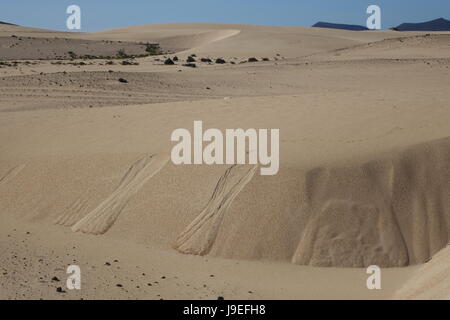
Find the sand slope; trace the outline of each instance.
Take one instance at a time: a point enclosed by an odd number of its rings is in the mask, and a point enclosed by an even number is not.
[[[431,299],[441,299],[450,300],[450,266],[449,249],[447,248],[440,252],[430,261],[417,270],[416,270],[414,274],[402,288],[396,293],[395,298],[398,299],[418,299],[422,300]]]

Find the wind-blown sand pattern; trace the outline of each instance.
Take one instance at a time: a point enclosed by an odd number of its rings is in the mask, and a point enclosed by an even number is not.
[[[153,155],[141,159],[131,166],[126,174],[123,178],[116,190],[95,209],[71,227],[74,232],[80,231],[91,234],[102,234],[108,231],[112,226],[132,196],[136,194],[142,186],[164,166],[168,162],[168,157],[164,156]]]
[[[11,169],[1,176],[0,177],[0,185],[6,184],[16,176],[24,169],[26,165],[24,164],[22,164]]]
[[[397,267],[426,262],[435,253],[447,245],[450,240],[449,207],[450,179],[448,175],[450,163],[450,139],[445,139],[431,143],[412,147],[405,151],[388,159],[373,160],[358,167],[316,169],[307,175],[307,201],[305,206],[311,211],[309,221],[293,259],[293,263],[321,266],[365,267],[374,264],[384,267]]]
[[[0,298],[55,299],[105,298],[144,299],[196,298],[257,299],[312,299],[448,298],[448,247],[450,231],[450,109],[449,105],[450,61],[449,32],[438,32],[350,31],[313,28],[190,23],[129,27],[93,33],[67,33],[0,24],[0,277]],[[178,128],[191,129],[195,120],[202,120],[205,128],[280,128],[280,170],[276,176],[260,176],[255,166],[176,166],[170,163],[171,133]],[[65,278],[65,266],[76,263],[81,267],[86,278],[82,292],[57,292],[52,277]],[[120,59],[104,57],[123,47],[129,54],[140,55],[146,42],[159,43],[166,54]],[[366,290],[366,266],[373,264],[382,266],[382,290]],[[55,60],[73,54],[99,57]],[[189,56],[195,59],[196,68],[184,66]],[[164,59],[176,57],[175,65],[164,65]],[[220,57],[227,63],[214,63]]]
[[[413,299],[422,300],[438,299],[443,300],[450,300],[450,257],[449,259],[450,251],[450,247],[447,247],[433,257],[433,259],[426,264],[420,267],[402,288],[396,293],[395,298],[398,299],[405,299],[409,300]]]
[[[88,207],[89,195],[92,190],[88,189],[78,198],[70,206],[67,210],[58,216],[54,221],[55,224],[71,227],[72,226],[88,214]]]
[[[176,242],[175,247],[179,252],[192,254],[203,255],[208,253],[216,238],[220,228],[223,218],[234,199],[245,186],[252,178],[258,167],[257,165],[249,167],[244,165],[234,165],[228,169],[220,178],[206,207],[185,230],[181,233]]]

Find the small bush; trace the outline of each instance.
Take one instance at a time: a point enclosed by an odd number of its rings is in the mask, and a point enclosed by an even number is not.
[[[69,51],[68,54],[69,55],[71,59],[76,59],[78,57],[77,54],[76,55],[73,51]]]
[[[160,55],[162,52],[160,47],[159,44],[147,44],[146,47],[146,52],[150,53],[148,54],[151,55]]]
[[[117,54],[117,58],[121,59],[125,59],[131,57],[127,54],[126,53],[124,49],[119,49],[121,50],[118,50]]]

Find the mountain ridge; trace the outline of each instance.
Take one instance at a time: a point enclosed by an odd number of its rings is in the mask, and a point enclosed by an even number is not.
[[[367,27],[359,25],[345,24],[334,23],[326,22],[319,21],[311,27],[321,28],[340,29],[354,31],[358,31],[369,30]]]
[[[393,29],[393,30],[400,31],[450,31],[450,21],[443,18],[440,18],[436,19],[419,23],[403,23]]]

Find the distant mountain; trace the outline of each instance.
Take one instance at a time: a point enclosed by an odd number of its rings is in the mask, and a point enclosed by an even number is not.
[[[356,31],[369,30],[368,28],[363,26],[357,25],[339,24],[324,22],[318,22],[311,27],[324,28],[339,29]]]
[[[393,30],[402,31],[450,31],[450,21],[443,18],[438,18],[440,19],[437,19],[421,23],[404,23],[394,28],[393,29]]]
[[[14,24],[8,23],[0,21],[0,24],[7,25],[16,25]]]

